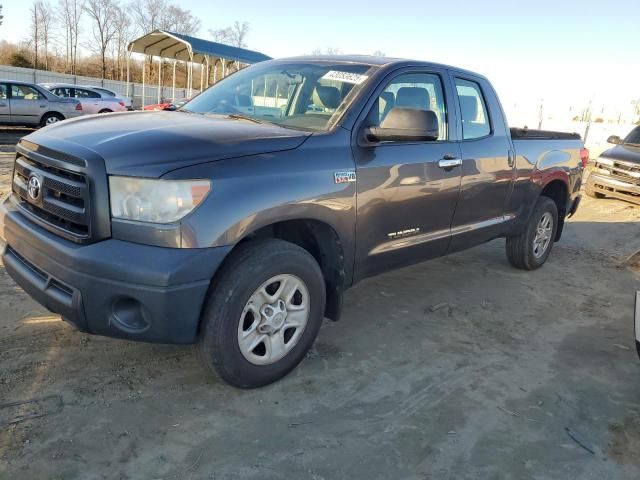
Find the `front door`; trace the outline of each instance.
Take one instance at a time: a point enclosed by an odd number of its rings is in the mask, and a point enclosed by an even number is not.
[[[449,126],[455,125],[455,118],[449,116],[445,94],[444,71],[411,71],[397,75],[378,89],[367,117],[359,129],[369,126],[378,126],[392,108],[398,107],[431,110],[438,116],[439,136],[436,141],[412,142],[386,142],[369,145],[359,140],[354,146],[357,174],[357,211],[355,280],[391,269],[442,255],[446,252],[450,239],[450,225],[459,193],[461,174],[456,162],[460,159],[459,145],[452,136],[456,131]]]
[[[48,101],[38,90],[31,86],[22,84],[10,84],[10,97],[9,101],[10,105],[12,122],[23,125],[34,125],[39,123],[42,115],[47,111]]]

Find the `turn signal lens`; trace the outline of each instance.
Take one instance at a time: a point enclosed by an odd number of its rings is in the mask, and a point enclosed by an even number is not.
[[[580,157],[582,162],[582,166],[585,167],[586,167],[589,160],[589,158],[590,154],[588,149],[584,147],[580,150]]]

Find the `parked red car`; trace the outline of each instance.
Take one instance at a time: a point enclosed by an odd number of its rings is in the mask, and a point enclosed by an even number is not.
[[[187,103],[191,99],[185,98],[172,102],[155,104],[151,105],[148,105],[143,108],[145,110],[175,110]]]

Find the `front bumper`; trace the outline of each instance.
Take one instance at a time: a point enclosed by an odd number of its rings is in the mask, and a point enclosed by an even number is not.
[[[617,198],[634,203],[640,204],[640,186],[622,181],[597,173],[591,173],[587,181],[587,185],[595,191],[611,197]]]
[[[193,343],[197,337],[200,314],[211,279],[231,247],[195,249],[163,248],[110,239],[87,245],[78,245],[61,238],[28,221],[7,198],[0,206],[0,235],[2,239],[2,257],[7,273],[30,295],[49,310],[60,315],[80,330],[90,333],[133,340],[163,343]]]

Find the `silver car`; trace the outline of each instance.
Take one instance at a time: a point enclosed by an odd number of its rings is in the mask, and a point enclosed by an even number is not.
[[[10,80],[0,80],[0,125],[46,126],[68,118],[76,117],[84,113],[82,106],[77,100],[69,98],[59,98],[45,89],[35,84]]]
[[[120,99],[104,95],[92,88],[70,84],[56,83],[44,83],[40,85],[45,88],[57,96],[64,98],[74,98],[81,102],[83,110],[88,114],[119,112],[127,110],[124,102]]]
[[[110,97],[115,98],[123,102],[127,110],[133,110],[132,99],[124,96],[120,95],[113,91],[103,87],[91,86],[88,87],[100,93],[104,99]]]

